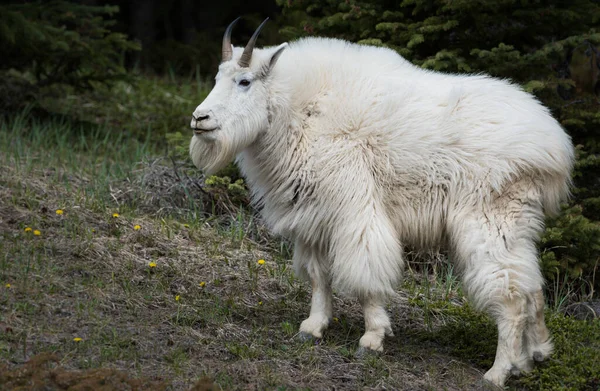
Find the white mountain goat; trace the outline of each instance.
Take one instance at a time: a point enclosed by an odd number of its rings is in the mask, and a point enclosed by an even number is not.
[[[193,113],[190,155],[195,165],[209,175],[235,159],[268,226],[276,233],[295,239],[294,264],[297,272],[311,279],[313,291],[310,315],[300,326],[300,332],[320,339],[332,318],[332,288],[357,296],[363,307],[366,332],[359,341],[360,349],[382,350],[384,336],[393,333],[384,305],[403,274],[403,246],[422,249],[445,247],[460,272],[466,292],[477,308],[488,311],[498,324],[498,344],[494,365],[483,377],[497,385],[503,385],[508,375],[531,369],[533,362],[545,359],[554,349],[544,321],[542,283],[536,244],[544,225],[544,213],[557,213],[560,202],[568,197],[574,156],[572,141],[550,114],[534,97],[509,82],[481,75],[448,75],[418,68],[390,49],[359,45],[335,39],[307,38],[275,47],[253,49],[264,20],[244,49],[231,46],[231,23],[223,39],[222,59],[214,88]]]

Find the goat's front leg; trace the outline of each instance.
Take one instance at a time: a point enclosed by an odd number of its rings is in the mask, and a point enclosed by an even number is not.
[[[301,323],[300,330],[300,336],[302,339],[313,338],[322,338],[323,332],[328,326],[332,318],[332,294],[330,277],[324,264],[323,266],[324,259],[319,259],[318,255],[316,251],[301,243],[297,242],[295,248],[294,256],[297,267],[299,262],[307,273],[312,285],[312,292],[310,316]]]
[[[383,351],[383,341],[385,336],[393,336],[390,319],[384,307],[384,300],[374,296],[368,296],[360,300],[363,308],[365,323],[365,333],[361,338],[359,342],[359,348],[358,352],[359,355],[369,351],[375,351],[379,352]]]

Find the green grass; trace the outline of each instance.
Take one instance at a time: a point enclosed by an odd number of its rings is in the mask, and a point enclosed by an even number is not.
[[[130,81],[119,82],[110,88],[101,86],[92,91],[77,92],[67,87],[54,87],[58,89],[47,95],[40,103],[43,108],[53,113],[59,113],[78,120],[105,126],[115,132],[129,133],[139,139],[150,139],[158,146],[161,142],[160,148],[162,153],[169,148],[178,148],[182,145],[164,144],[164,134],[179,134],[187,136],[192,112],[203,101],[211,87],[212,82],[197,72],[189,78],[176,78],[172,74],[162,77],[131,73]],[[183,140],[179,138],[175,142]]]
[[[455,270],[438,262],[430,271],[408,273],[399,296],[388,305],[396,336],[386,340],[385,354],[360,359],[353,356],[364,328],[360,308],[356,300],[335,296],[335,319],[322,341],[299,342],[295,337],[300,323],[309,313],[310,285],[297,280],[291,271],[289,242],[270,237],[251,212],[240,207],[233,214],[213,215],[215,208],[192,186],[198,174],[183,162],[175,168],[170,161],[153,159],[165,151],[150,137],[144,141],[134,130],[117,131],[111,124],[96,125],[59,119],[36,121],[24,113],[0,125],[0,362],[15,368],[43,351],[58,354],[63,368],[85,370],[102,367],[123,369],[133,376],[167,380],[173,389],[188,389],[198,379],[209,374],[222,389],[321,389],[335,386],[339,389],[385,388],[392,389],[477,389],[480,377],[492,364],[496,342],[496,330],[489,318],[473,310],[465,300]],[[555,356],[526,376],[508,381],[508,389],[597,389],[600,372],[600,321],[577,321],[549,308],[546,316],[557,346]],[[39,237],[25,231],[26,226],[41,231]]]

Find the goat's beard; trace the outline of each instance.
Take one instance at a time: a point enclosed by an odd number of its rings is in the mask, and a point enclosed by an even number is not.
[[[245,132],[239,132],[233,137],[227,132],[221,132],[214,140],[207,140],[197,136],[192,137],[190,144],[190,156],[195,166],[201,170],[207,175],[211,175],[226,167],[231,162],[234,160],[235,156],[248,146],[252,141]]]

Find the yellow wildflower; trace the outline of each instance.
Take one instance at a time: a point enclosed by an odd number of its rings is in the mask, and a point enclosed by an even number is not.
[[[179,301],[180,300],[180,296],[178,295],[176,295],[175,298],[176,301]]]
[[[333,321],[336,322],[340,321],[339,320],[337,317],[333,317]]]
[[[260,265],[263,265],[265,262],[265,260],[263,259],[259,259],[257,263]]]
[[[132,228],[134,228],[135,231],[136,229],[136,231],[141,229],[141,226],[140,225],[136,225]]]
[[[23,230],[26,232],[31,232],[32,230],[32,228],[31,227],[27,227]]]
[[[72,340],[75,342],[81,342],[82,340],[82,338],[78,337],[76,337]]]
[[[262,306],[263,304],[262,300],[261,302],[260,300],[258,303],[259,306]]]
[[[116,212],[112,214],[113,219],[114,218],[118,218],[120,216],[118,212],[117,214]]]
[[[11,288],[11,284],[10,283],[6,283],[5,286],[7,288]]]
[[[203,281],[199,283],[199,285],[201,288],[205,287],[206,283]]]
[[[63,215],[64,211],[61,209],[57,209],[56,212],[57,215]]]
[[[153,268],[157,266],[158,265],[154,262],[150,262],[149,265],[150,268]]]
[[[39,236],[41,235],[41,231],[36,229],[36,230],[33,231],[33,233],[35,236]]]
[[[182,225],[186,228],[189,228],[190,227],[189,224],[184,224]]]

